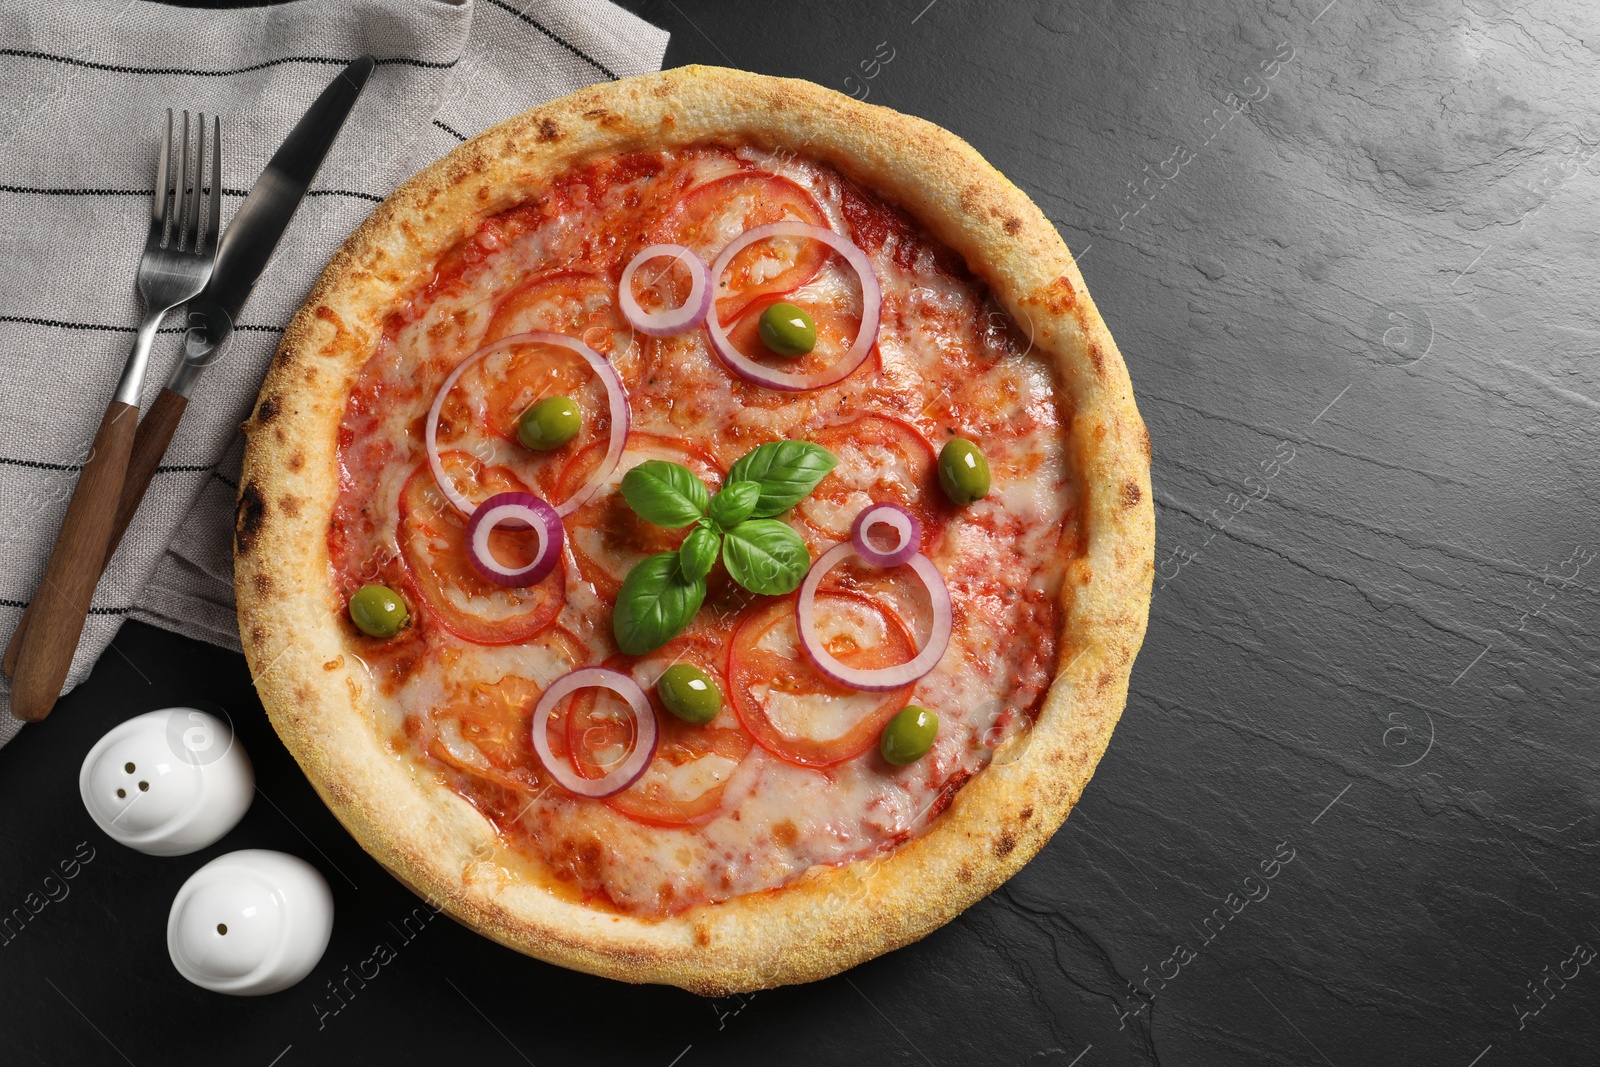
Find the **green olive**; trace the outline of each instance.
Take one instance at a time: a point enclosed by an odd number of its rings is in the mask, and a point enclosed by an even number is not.
[[[703,725],[716,718],[722,708],[722,694],[716,682],[709,674],[692,664],[680,663],[667,668],[658,681],[657,691],[663,703],[672,714],[689,723]]]
[[[529,407],[519,419],[517,433],[519,441],[530,450],[551,451],[567,443],[579,433],[582,425],[582,418],[579,408],[571,399],[564,396],[553,396],[540,401]]]
[[[880,752],[886,761],[897,766],[910,764],[926,754],[935,740],[939,725],[937,715],[924,707],[912,705],[904,708],[893,717],[884,728],[880,740]]]
[[[388,587],[377,584],[370,584],[361,588],[350,598],[348,609],[351,620],[363,632],[374,637],[387,638],[395,636],[407,623],[409,615],[405,603],[399,595]]]
[[[991,486],[990,470],[986,457],[976,444],[963,438],[952,438],[943,448],[939,456],[938,469],[939,481],[948,498],[958,505],[968,505],[986,496]]]
[[[793,358],[805,355],[815,348],[817,338],[815,324],[810,315],[798,306],[785,302],[779,302],[771,305],[761,313],[758,325],[759,336],[766,347],[777,355]]]

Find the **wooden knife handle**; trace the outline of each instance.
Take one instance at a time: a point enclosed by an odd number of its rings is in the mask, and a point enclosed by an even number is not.
[[[14,653],[8,649],[6,664],[13,680],[11,694],[13,716],[23,721],[41,721],[52,711],[71,664],[106,554],[138,421],[138,408],[114,400],[107,408],[61,524],[43,578],[32,599],[31,621],[13,637]]]
[[[139,423],[134,440],[120,499],[102,567],[108,566],[122,538],[140,505],[186,409],[188,398],[163,387],[152,405]]]
[[[186,409],[187,397],[163,388],[149,411],[140,422],[134,439],[121,496],[101,569],[102,573],[109,564],[143,499]],[[34,609],[31,603],[24,613],[6,651],[3,667],[8,676],[13,675],[22,633],[30,624]]]

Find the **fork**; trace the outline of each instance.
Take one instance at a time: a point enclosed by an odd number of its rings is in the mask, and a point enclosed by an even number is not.
[[[211,183],[207,215],[202,226],[200,211],[206,137],[203,112],[198,115],[196,144],[191,167],[189,111],[183,113],[179,167],[172,168],[174,113],[169,107],[160,153],[148,235],[136,281],[146,311],[116,390],[100,424],[63,519],[42,580],[4,658],[4,669],[12,678],[12,715],[23,721],[41,721],[52,710],[71,665],[108,547],[138,421],[140,394],[154,339],[165,314],[199,293],[211,274],[220,227],[221,175],[220,120],[213,115]]]

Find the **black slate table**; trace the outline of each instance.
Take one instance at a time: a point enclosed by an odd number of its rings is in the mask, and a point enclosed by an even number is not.
[[[446,920],[400,932],[418,902],[357,848],[323,807],[267,725],[240,657],[130,623],[88,682],[0,754],[0,912],[23,904],[65,860],[77,874],[0,946],[0,1059],[7,1063],[307,1063],[768,1064],[1384,1064],[1456,1067],[1600,1063],[1596,741],[1597,410],[1596,213],[1600,206],[1600,27],[1592,6],[1349,0],[980,3],[976,0],[760,4],[648,0],[631,6],[674,33],[667,63],[709,62],[810,79],[935,121],[966,138],[1039,202],[1069,242],[1128,362],[1155,448],[1159,583],[1126,714],[1082,802],[1043,853],[1005,887],[926,940],[825,982],[721,1000],[589,978],[514,955]],[[133,713],[197,699],[225,706],[257,766],[261,799],[224,843],[181,861],[143,857],[100,836],[77,800],[76,767],[100,733]],[[219,997],[184,983],[165,958],[164,917],[181,880],[208,858],[244,846],[303,855],[329,877],[339,909],[332,945],[310,980],[263,1000]],[[369,964],[381,942],[395,954],[338,1001],[328,987]]]

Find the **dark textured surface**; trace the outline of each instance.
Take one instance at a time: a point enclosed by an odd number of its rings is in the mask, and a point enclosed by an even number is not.
[[[393,929],[417,903],[343,834],[265,724],[241,658],[130,624],[81,690],[0,753],[0,911],[18,907],[84,841],[95,857],[0,950],[0,1060],[60,1064],[466,1062],[564,1064],[858,1063],[1443,1065],[1600,1063],[1600,958],[1575,972],[1574,945],[1597,945],[1596,551],[1600,320],[1593,308],[1600,124],[1590,113],[1600,68],[1600,21],[1589,4],[1341,1],[982,5],[973,0],[763,5],[651,0],[632,5],[674,33],[667,63],[712,62],[807,78],[934,120],[968,139],[1037,200],[1067,238],[1128,362],[1154,442],[1161,580],[1127,712],[1081,805],[1043,853],[1005,888],[924,941],[824,983],[717,1001],[592,979],[521,958],[443,920],[407,943]],[[256,764],[263,793],[240,828],[211,850],[178,860],[142,857],[101,837],[76,798],[77,763],[102,731],[136,712],[202,698],[227,706]],[[339,908],[333,943],[311,980],[271,998],[235,1001],[186,985],[169,965],[163,942],[166,910],[181,880],[211,856],[240,847],[274,847],[308,858],[329,877]],[[385,940],[398,952],[336,1015],[325,983],[357,968]]]

